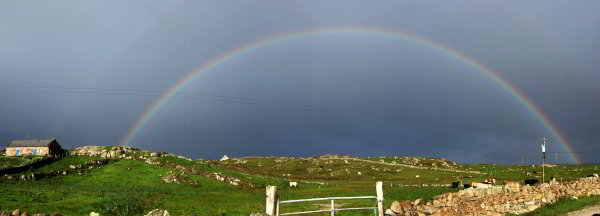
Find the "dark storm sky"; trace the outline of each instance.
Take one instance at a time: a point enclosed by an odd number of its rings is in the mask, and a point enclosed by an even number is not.
[[[7,142],[12,138],[25,138],[28,132],[32,138],[56,137],[63,146],[69,148],[85,145],[117,145],[156,97],[141,96],[139,92],[109,91],[104,89],[142,90],[163,92],[195,68],[228,50],[279,33],[331,26],[358,26],[410,32],[455,49],[496,70],[539,106],[572,144],[575,151],[600,150],[600,17],[598,1],[340,1],[57,1],[7,0],[0,2],[0,141]],[[308,37],[255,50],[235,58],[203,74],[184,88],[182,92],[275,101],[379,114],[366,116],[337,112],[323,112],[218,100],[208,97],[192,99],[170,98],[129,145],[149,150],[173,152],[195,158],[215,159],[224,154],[236,157],[253,155],[310,156],[331,153],[365,156],[397,155],[439,157],[465,162],[520,163],[523,157],[526,163],[537,163],[540,157],[539,139],[550,136],[549,151],[566,151],[533,114],[497,83],[457,59],[410,41],[358,34],[332,34]],[[600,162],[594,153],[580,153],[579,157],[587,163]],[[566,154],[559,154],[559,162],[569,162]],[[94,90],[60,88],[99,88]]]

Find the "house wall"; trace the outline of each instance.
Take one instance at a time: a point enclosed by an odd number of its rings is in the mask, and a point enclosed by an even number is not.
[[[37,155],[47,155],[51,153],[49,147],[7,147],[6,150],[6,156],[16,156],[16,149],[19,148],[20,148],[20,154],[23,155],[32,154],[33,150],[34,149],[38,149],[38,151]]]
[[[54,155],[63,155],[64,153],[64,151],[60,145],[55,141],[53,141],[49,146],[49,154]]]

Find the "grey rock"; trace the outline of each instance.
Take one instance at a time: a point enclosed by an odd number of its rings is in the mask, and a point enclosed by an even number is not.
[[[169,214],[167,210],[156,209],[149,212],[149,213],[144,216],[169,216]]]
[[[386,209],[384,213],[385,216],[397,216],[397,214],[393,211],[390,209]]]

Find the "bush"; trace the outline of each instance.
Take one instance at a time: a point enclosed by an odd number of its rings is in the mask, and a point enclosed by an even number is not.
[[[98,210],[101,215],[113,215],[117,216],[124,215],[131,215],[144,214],[145,210],[150,209],[154,207],[155,203],[147,199],[136,196],[132,194],[116,197],[110,197],[106,198],[103,202],[99,203],[93,204],[93,208]]]

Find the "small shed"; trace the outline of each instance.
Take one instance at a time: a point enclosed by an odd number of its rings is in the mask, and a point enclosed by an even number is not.
[[[9,144],[7,145],[6,150],[6,156],[36,155],[61,155],[64,151],[55,138],[50,139],[20,140],[11,140]]]

